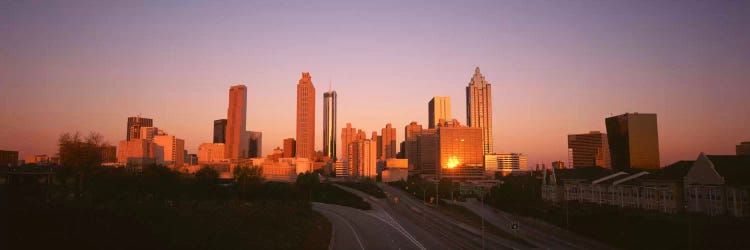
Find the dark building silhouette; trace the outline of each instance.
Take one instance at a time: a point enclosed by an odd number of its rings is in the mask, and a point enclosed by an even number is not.
[[[750,156],[750,141],[748,142],[742,142],[738,145],[736,147],[736,155],[746,155]]]
[[[626,170],[631,168],[640,169],[659,169],[660,164],[657,122],[656,114],[627,113],[621,115],[610,117],[605,119],[610,152],[612,169],[615,170]]]
[[[214,120],[213,139],[213,143],[225,143],[226,141],[226,136],[227,119],[217,119],[219,120]]]
[[[257,158],[262,157],[262,132],[250,131],[248,131],[249,136],[248,141],[248,158]]]
[[[593,131],[586,134],[574,134],[568,135],[569,165],[574,168],[581,167],[598,166],[606,168],[611,168],[611,158],[609,150],[609,146],[607,140],[607,135],[597,131]]]
[[[12,151],[0,150],[0,167],[13,167],[17,166],[18,162],[18,151]]]
[[[141,133],[141,127],[153,127],[153,120],[149,118],[143,118],[139,116],[135,117],[128,117],[127,126],[126,140],[128,141],[132,139],[141,139],[140,131]]]

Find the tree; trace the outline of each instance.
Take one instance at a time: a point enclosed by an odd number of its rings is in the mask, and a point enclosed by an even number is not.
[[[295,184],[300,190],[309,192],[308,193],[308,199],[311,200],[312,192],[312,190],[316,188],[320,183],[319,177],[317,173],[313,173],[309,172],[311,173],[300,173],[297,178]]]
[[[101,148],[109,145],[103,141],[103,136],[96,132],[91,132],[86,138],[82,138],[79,132],[73,134],[69,133],[63,133],[58,139],[60,163],[62,169],[60,177],[65,181],[74,175],[76,179],[75,192],[79,197],[85,188],[86,176],[90,174],[96,167],[100,167],[102,162]]]
[[[240,189],[240,193],[244,193],[250,188],[259,186],[263,181],[262,172],[262,168],[258,167],[236,166],[233,171],[234,181],[238,184]]]

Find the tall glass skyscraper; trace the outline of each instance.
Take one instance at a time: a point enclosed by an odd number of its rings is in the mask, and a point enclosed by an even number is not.
[[[483,150],[484,154],[489,154],[493,153],[492,122],[492,109],[491,86],[481,73],[479,67],[477,67],[473,76],[470,81],[469,86],[466,87],[467,119],[467,123],[469,127],[479,127],[483,129],[482,135],[483,139]]]
[[[337,120],[337,92],[328,90],[330,91],[324,93],[323,111],[323,152],[326,156],[330,157],[331,160],[335,161],[337,158],[336,152],[337,152],[336,140]]]

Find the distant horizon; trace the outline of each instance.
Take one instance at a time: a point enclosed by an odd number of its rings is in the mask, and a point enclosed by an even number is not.
[[[323,93],[330,88],[338,93],[337,149],[340,153],[340,131],[347,123],[370,134],[390,123],[397,129],[397,143],[404,140],[404,127],[413,120],[427,128],[427,104],[433,96],[450,96],[452,116],[466,126],[465,88],[477,66],[492,86],[494,152],[514,152],[527,154],[529,167],[561,160],[567,164],[567,135],[599,131],[605,134],[604,118],[627,113],[656,113],[658,121],[661,167],[682,160],[694,160],[700,152],[730,155],[741,141],[750,141],[750,41],[748,5],[740,2],[694,2],[586,3],[486,2],[426,4],[412,3],[355,3],[331,1],[318,3],[236,3],[228,4],[181,2],[148,3],[144,6],[125,3],[46,3],[12,2],[0,14],[0,51],[1,149],[19,151],[19,159],[38,154],[55,155],[58,135],[67,132],[100,132],[112,146],[124,139],[127,117],[139,115],[154,119],[154,126],[185,140],[188,153],[197,153],[198,144],[212,142],[213,120],[226,119],[229,86],[241,84],[248,86],[247,130],[263,132],[263,157],[282,145],[284,138],[295,138],[296,85],[302,72],[310,72],[317,91],[315,151],[323,150]]]

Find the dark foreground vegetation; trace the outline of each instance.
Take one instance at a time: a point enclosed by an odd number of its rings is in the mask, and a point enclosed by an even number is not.
[[[340,182],[336,183],[341,185],[356,189],[376,198],[382,199],[386,197],[383,191],[376,184],[374,180],[370,179],[365,179],[355,182]]]
[[[307,191],[311,201],[351,207],[364,210],[368,210],[371,209],[371,205],[358,196],[333,185],[333,184],[326,182],[321,183],[317,173],[308,173],[306,174],[300,174],[297,179],[297,185]]]
[[[554,206],[541,200],[541,181],[531,176],[512,176],[503,178],[503,184],[498,187],[492,188],[485,200],[488,204],[505,211],[520,215],[539,219],[618,248],[629,249],[747,249],[750,245],[750,237],[746,237],[750,229],[750,220],[746,218],[735,218],[723,216],[709,216],[697,214],[667,214],[591,204],[583,204],[576,202],[565,203]]]
[[[331,226],[325,218],[311,209],[307,187],[301,184],[264,182],[259,168],[237,167],[232,180],[220,180],[216,171],[210,168],[204,168],[192,175],[178,173],[162,166],[148,166],[139,171],[130,171],[123,168],[109,168],[99,167],[96,138],[81,139],[76,136],[61,137],[61,166],[53,168],[55,173],[48,182],[45,176],[15,176],[13,181],[0,186],[0,212],[3,216],[0,237],[1,249],[327,249],[330,238]]]

